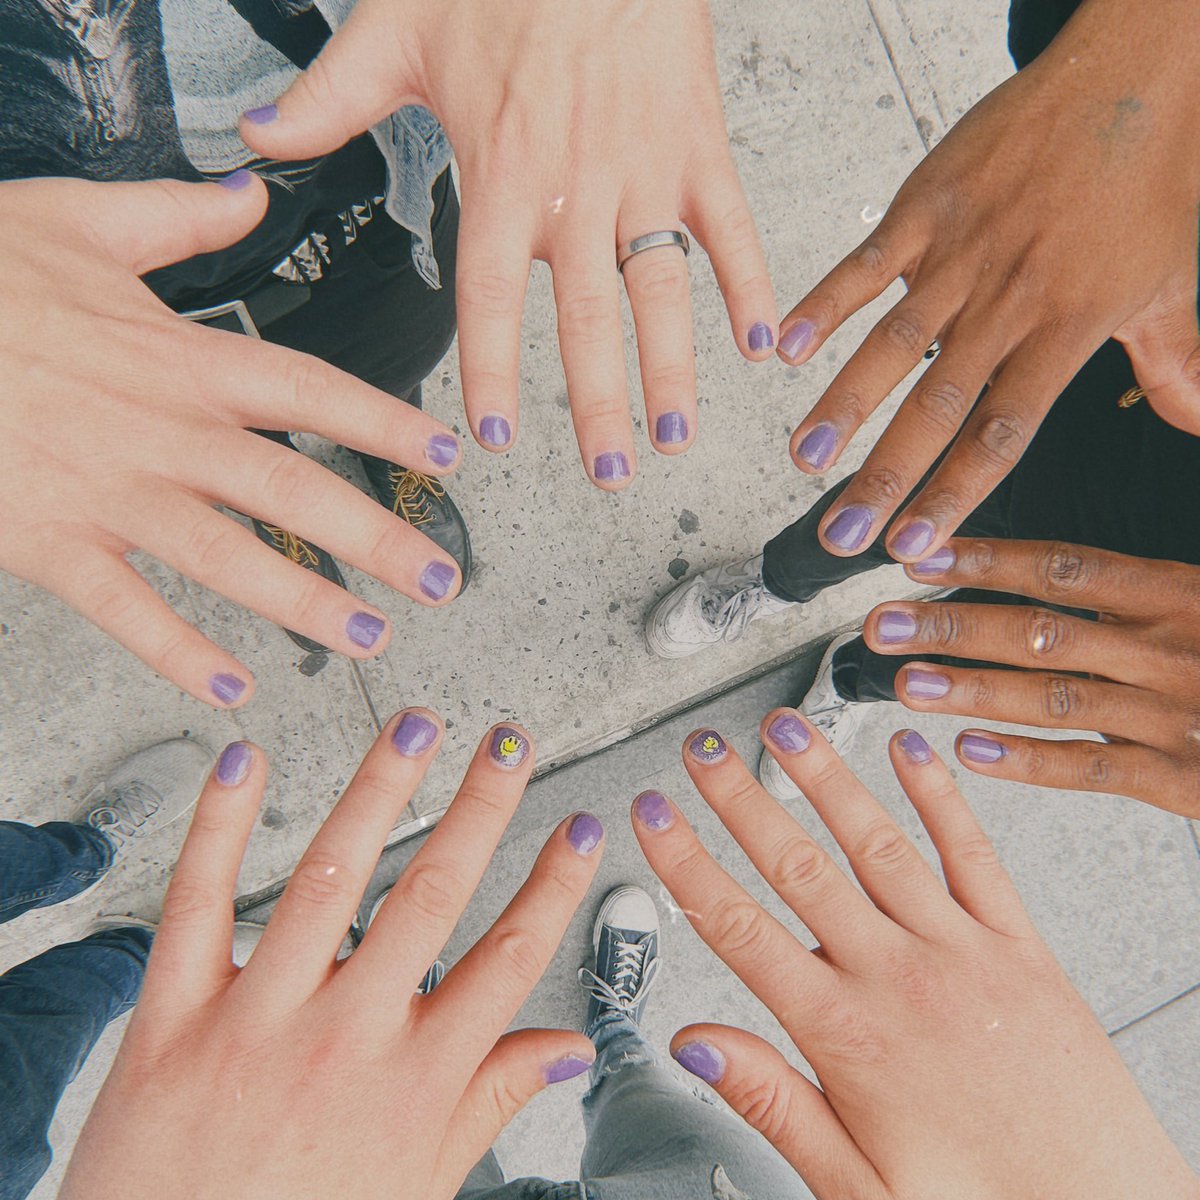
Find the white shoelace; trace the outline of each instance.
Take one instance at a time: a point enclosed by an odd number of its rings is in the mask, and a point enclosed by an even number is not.
[[[720,629],[722,638],[728,641],[734,641],[740,638],[758,613],[768,593],[763,583],[752,583],[741,587],[717,608],[715,601],[707,597],[702,604],[702,611],[715,627]]]
[[[95,807],[88,816],[88,823],[121,846],[126,842],[137,837],[146,823],[162,807],[162,799],[153,788],[141,781],[134,780],[106,794],[102,799],[108,802]]]
[[[649,940],[654,934],[648,933],[642,938],[630,943],[619,938],[616,943],[616,959],[612,985],[584,966],[580,968],[577,976],[580,983],[600,1003],[629,1014],[633,1012],[648,993],[656,975],[659,962],[657,956],[645,963]]]

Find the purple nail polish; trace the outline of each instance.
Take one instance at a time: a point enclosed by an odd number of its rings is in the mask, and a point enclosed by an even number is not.
[[[969,761],[980,764],[993,764],[1003,758],[1008,753],[1004,746],[990,737],[968,733],[962,735],[959,741],[959,753]]]
[[[678,444],[686,441],[688,434],[688,424],[684,415],[679,412],[670,412],[659,415],[656,424],[656,441],[662,444]]]
[[[231,674],[222,673],[212,676],[210,680],[210,688],[217,699],[223,703],[229,704],[234,702],[244,693],[246,686],[245,681]]]
[[[436,434],[429,439],[426,449],[426,455],[430,462],[439,467],[446,467],[455,461],[459,452],[458,442],[455,437],[445,434]]]
[[[448,564],[440,561],[435,561],[427,566],[420,576],[419,583],[420,590],[427,596],[434,600],[441,600],[447,595],[455,579],[455,569]]]
[[[251,123],[255,125],[265,125],[274,122],[279,116],[276,104],[272,103],[267,105],[245,111],[243,115]]]
[[[851,506],[840,511],[826,529],[825,536],[827,540],[841,549],[851,551],[859,549],[863,543],[873,523],[874,517],[872,510],[864,506]]]
[[[364,612],[358,612],[351,615],[346,624],[347,636],[357,645],[365,649],[371,648],[378,640],[385,627],[385,622],[372,614]]]
[[[529,741],[517,730],[511,727],[503,726],[493,731],[490,748],[491,757],[502,766],[513,768],[520,766],[529,754]]]
[[[253,756],[250,746],[244,742],[235,742],[227,745],[220,757],[216,771],[217,781],[226,786],[235,786],[243,782],[249,770]]]
[[[814,340],[816,328],[812,322],[806,319],[801,319],[780,336],[779,348],[787,358],[797,358]]]
[[[807,749],[811,742],[811,736],[804,723],[792,714],[785,713],[776,718],[768,728],[767,735],[774,745],[785,753],[800,753]]]
[[[416,757],[429,748],[437,739],[439,730],[433,722],[418,713],[408,711],[401,719],[392,736],[393,745],[398,752],[407,757]]]
[[[691,754],[701,762],[710,763],[718,761],[724,757],[727,751],[727,746],[723,738],[713,730],[706,730],[697,734],[691,741],[689,747]]]
[[[750,329],[748,335],[748,345],[750,350],[758,352],[772,348],[774,344],[774,338],[770,327],[762,321],[755,323]]]
[[[564,1081],[578,1076],[588,1070],[592,1064],[574,1055],[568,1055],[545,1066],[543,1070],[543,1078],[548,1085]]]
[[[608,482],[618,481],[629,477],[630,471],[626,456],[621,452],[609,452],[597,456],[594,462],[594,475],[597,480]]]
[[[953,568],[956,562],[956,554],[953,548],[949,546],[943,546],[926,558],[909,566],[912,573],[919,576],[940,574]]]
[[[724,1056],[718,1049],[703,1042],[696,1041],[684,1044],[672,1052],[673,1057],[685,1070],[710,1084],[717,1084],[724,1075],[726,1068],[726,1061]]]
[[[905,557],[915,557],[923,554],[932,542],[936,532],[934,527],[929,521],[919,520],[907,526],[893,538],[893,548],[896,554]]]
[[[879,640],[887,645],[912,640],[917,632],[917,623],[914,617],[906,612],[894,610],[885,610],[877,620],[876,629]]]
[[[253,175],[249,170],[242,168],[216,181],[224,188],[231,191],[241,191],[250,184]]]
[[[946,696],[951,688],[951,680],[942,674],[910,667],[905,674],[905,692],[911,698],[921,700],[935,700]]]
[[[583,856],[590,855],[599,845],[603,838],[604,832],[601,822],[590,813],[581,812],[573,818],[567,832],[568,841],[575,851]]]
[[[479,430],[481,439],[490,446],[499,447],[507,446],[511,440],[511,427],[509,423],[502,415],[489,415],[481,420]]]
[[[797,447],[796,457],[814,469],[822,469],[830,459],[836,449],[838,441],[838,431],[831,423],[821,423],[808,432]]]
[[[654,791],[646,791],[637,797],[634,803],[634,809],[637,820],[648,829],[658,831],[668,828],[673,822],[673,812],[669,803],[661,793]]]
[[[901,749],[910,761],[919,764],[928,764],[932,759],[932,750],[928,743],[917,731],[911,729],[904,732],[899,739],[898,743]]]

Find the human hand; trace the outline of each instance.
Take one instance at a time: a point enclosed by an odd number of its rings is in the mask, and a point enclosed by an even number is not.
[[[54,593],[172,682],[205,702],[230,708],[250,698],[254,683],[247,669],[176,614],[124,559],[138,547],[189,577],[276,622],[357,658],[384,649],[391,630],[384,614],[262,545],[250,531],[210,507],[216,502],[295,532],[423,604],[438,602],[421,585],[432,563],[439,564],[443,600],[457,593],[456,563],[421,534],[309,459],[248,431],[250,427],[307,430],[435,475],[454,469],[462,451],[444,425],[314,358],[252,339],[195,325],[171,312],[138,279],[140,273],[236,242],[262,218],[266,188],[250,174],[240,171],[223,186],[172,182],[98,183],[60,179],[0,182],[0,259],[4,264],[0,355],[7,382],[0,397],[0,567]]]
[[[843,848],[865,897],[788,813],[769,797],[718,735],[716,751],[697,747],[702,735],[689,739],[684,762],[697,788],[772,888],[820,942],[813,954],[714,862],[675,807],[635,801],[633,825],[649,862],[701,937],[766,1005],[815,1071],[821,1088],[811,1085],[772,1045],[742,1030],[707,1024],[686,1027],[672,1038],[672,1055],[702,1078],[789,1160],[820,1200],[1021,1200],[1033,1196],[1070,1200],[1118,1200],[1152,1195],[1158,1200],[1196,1200],[1200,1187],[1156,1120],[1101,1028],[1033,928],[1004,869],[941,762],[913,730],[895,735],[890,746],[894,769],[939,854],[949,893],[928,865],[815,729],[791,710],[778,710],[763,721],[763,739]]]
[[[596,485],[612,491],[627,485],[637,468],[628,404],[616,250],[640,235],[687,226],[710,255],[742,354],[757,362],[769,356],[777,329],[777,314],[765,262],[727,144],[707,7],[701,0],[658,0],[653,6],[627,0],[591,6],[540,0],[487,4],[472,0],[358,0],[351,17],[277,103],[242,120],[241,135],[260,154],[289,160],[327,153],[405,104],[427,105],[443,123],[459,163],[462,187],[457,286],[461,371],[468,421],[482,447],[496,451],[511,446],[517,428],[521,318],[531,259],[549,262],[554,275],[560,343],[575,428],[586,471]],[[656,450],[673,455],[687,449],[697,434],[696,386],[687,269],[679,248],[663,247],[639,252],[625,267],[624,282],[635,320],[649,429]]]
[[[299,864],[249,962],[240,971],[232,965],[232,903],[238,868],[263,792],[267,765],[261,751],[241,742],[228,747],[201,797],[167,897],[140,1000],[114,1065],[81,1134],[61,1191],[62,1200],[260,1200],[264,1197],[449,1198],[508,1121],[542,1087],[583,1072],[595,1057],[591,1042],[578,1031],[528,1030],[501,1036],[546,967],[599,864],[602,829],[587,813],[569,818],[552,834],[526,882],[496,922],[430,995],[416,995],[417,985],[446,942],[480,881],[527,784],[534,758],[528,736],[510,725],[491,730],[480,746],[456,798],[389,896],[358,949],[342,963],[335,959],[387,837],[441,743],[441,725],[427,710],[407,710],[390,721]]]
[[[972,729],[959,735],[956,748],[963,765],[982,774],[1051,787],[1128,795],[1184,816],[1200,817],[1196,780],[1200,763],[1200,568],[1180,563],[1147,560],[1069,544],[955,539],[924,563],[907,569],[912,579],[945,587],[969,587],[1020,595],[1062,607],[1101,613],[1099,622],[1036,607],[954,603],[887,603],[876,608],[865,623],[864,635],[871,648],[882,654],[935,654],[1020,667],[1020,671],[914,663],[897,672],[897,696],[908,708],[1056,729],[1091,729],[1104,734],[1108,742],[1048,740]]]
[[[788,362],[806,362],[841,323],[903,276],[910,290],[879,322],[792,435],[792,455],[799,469],[816,472],[830,466],[860,425],[921,359],[935,338],[942,347],[821,527],[822,542],[832,554],[852,555],[870,544],[949,443],[950,453],[888,531],[888,549],[899,561],[916,561],[944,542],[1018,461],[1056,397],[1107,337],[1124,342],[1139,381],[1161,417],[1191,432],[1200,433],[1200,342],[1196,314],[1200,155],[1195,134],[1195,78],[1200,50],[1191,0],[1165,0],[1150,10],[1118,0],[1089,0],[1040,58],[978,103],[915,170],[875,231],[784,319],[779,349]]]

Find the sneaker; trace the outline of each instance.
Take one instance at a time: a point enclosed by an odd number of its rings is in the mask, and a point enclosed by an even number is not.
[[[593,930],[595,969],[580,967],[578,981],[590,994],[585,1030],[592,1030],[600,1017],[611,1011],[618,1011],[636,1024],[640,1023],[646,1000],[658,969],[659,921],[653,900],[643,889],[627,884],[611,891],[602,902]]]
[[[428,995],[442,982],[446,974],[447,969],[442,959],[435,959],[423,977],[416,990],[417,994]],[[364,930],[368,929],[392,890],[390,887],[380,893],[374,902],[368,916]]]
[[[470,578],[473,561],[469,532],[461,513],[438,479],[371,455],[357,453],[377,501],[424,534],[454,559],[460,568],[464,591]]]
[[[345,581],[336,562],[329,553],[320,547],[276,526],[269,525],[255,518],[253,522],[254,531],[261,541],[305,569],[312,571],[340,587],[345,588]],[[299,647],[309,654],[329,654],[329,648],[294,631],[285,628],[284,632]]]
[[[793,606],[791,602],[780,599],[768,591],[762,576],[763,555],[759,555],[741,562],[714,567],[679,585],[656,603],[647,616],[644,627],[644,639],[650,653],[663,658],[681,658],[722,642],[734,642],[741,638],[753,620],[782,613]]]

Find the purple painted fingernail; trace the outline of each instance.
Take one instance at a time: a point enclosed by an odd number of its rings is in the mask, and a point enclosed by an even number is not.
[[[414,712],[408,712],[402,717],[392,736],[393,745],[398,752],[407,757],[416,757],[425,751],[436,741],[439,732],[438,726],[424,716]]]
[[[426,449],[426,455],[430,462],[439,467],[447,467],[458,458],[459,448],[457,439],[451,435],[443,434],[435,434],[429,439]]]
[[[688,434],[688,424],[684,415],[679,412],[667,412],[659,416],[656,423],[656,441],[662,444],[678,444],[686,441]]]
[[[1003,758],[1007,752],[1006,747],[992,738],[980,734],[966,733],[959,740],[959,751],[963,758],[978,764],[993,764]]]
[[[926,740],[916,731],[911,729],[904,732],[898,740],[898,744],[910,761],[919,764],[928,764],[932,759],[932,750]]]
[[[385,622],[379,618],[367,612],[356,612],[347,620],[346,627],[347,634],[351,641],[362,648],[369,649],[377,642],[385,627]]]
[[[774,339],[771,329],[768,325],[761,321],[755,323],[750,329],[748,335],[748,345],[751,351],[762,351],[773,347]]]
[[[917,632],[917,623],[914,617],[905,611],[887,610],[881,614],[877,621],[876,628],[879,640],[886,644],[891,644],[908,641],[914,638]]]
[[[672,1056],[685,1070],[710,1084],[717,1084],[724,1075],[726,1068],[726,1059],[718,1049],[704,1042],[697,1041],[687,1043],[672,1051]]]
[[[568,1055],[545,1066],[543,1070],[543,1076],[546,1084],[553,1084],[577,1077],[589,1069],[592,1063],[573,1055]]]
[[[277,105],[273,103],[245,111],[243,115],[251,123],[257,125],[265,125],[273,122],[279,117]]]
[[[502,415],[489,415],[480,422],[479,430],[481,439],[489,445],[497,447],[507,446],[511,440],[511,427],[509,423]]]
[[[718,761],[724,757],[727,751],[727,746],[723,738],[717,732],[710,730],[699,732],[691,741],[689,747],[691,754],[702,762],[711,763]]]
[[[807,433],[797,448],[796,457],[814,469],[820,469],[824,467],[835,451],[838,441],[838,431],[831,423],[820,423]]]
[[[825,536],[828,541],[842,549],[850,551],[857,550],[863,543],[873,523],[874,517],[872,510],[864,506],[851,506],[840,511],[826,529]]]
[[[906,557],[915,557],[922,554],[932,542],[936,532],[935,527],[929,521],[919,520],[907,526],[893,539],[893,547],[897,554]]]
[[[242,168],[216,181],[224,188],[231,191],[241,191],[250,184],[253,175],[249,170]]]
[[[909,570],[916,575],[934,575],[943,573],[951,569],[956,564],[956,554],[953,548],[949,546],[943,546],[926,558],[916,563],[909,565]]]
[[[599,845],[603,838],[604,832],[601,822],[590,813],[580,812],[573,818],[567,832],[568,841],[575,851],[583,856],[590,855]]]
[[[434,600],[441,600],[447,595],[455,579],[455,569],[448,564],[440,561],[436,561],[429,564],[420,576],[419,587],[424,594]]]
[[[502,766],[513,768],[519,766],[524,762],[529,752],[529,742],[519,731],[511,727],[503,726],[493,731],[490,748],[491,757]]]
[[[905,674],[905,692],[909,697],[920,700],[932,700],[939,699],[947,695],[951,688],[951,680],[942,674],[910,667]]]
[[[235,786],[243,782],[249,770],[253,757],[251,748],[247,743],[238,741],[227,745],[220,757],[216,771],[217,781],[226,786]]]
[[[811,742],[811,735],[803,722],[793,715],[785,713],[776,718],[768,728],[767,735],[777,748],[786,753],[800,753],[807,749]]]
[[[596,479],[607,482],[611,482],[629,478],[630,470],[626,456],[621,452],[609,452],[597,456],[594,462],[594,474]]]
[[[813,342],[817,328],[810,320],[802,319],[794,324],[785,332],[781,334],[779,348],[786,357],[795,359]]]
[[[661,793],[652,790],[644,792],[637,797],[634,803],[634,809],[637,820],[648,829],[658,831],[668,828],[673,822],[673,812],[669,803]]]
[[[213,675],[210,680],[210,686],[211,690],[218,700],[227,704],[235,702],[243,693],[246,687],[245,681],[231,674],[222,674]]]

